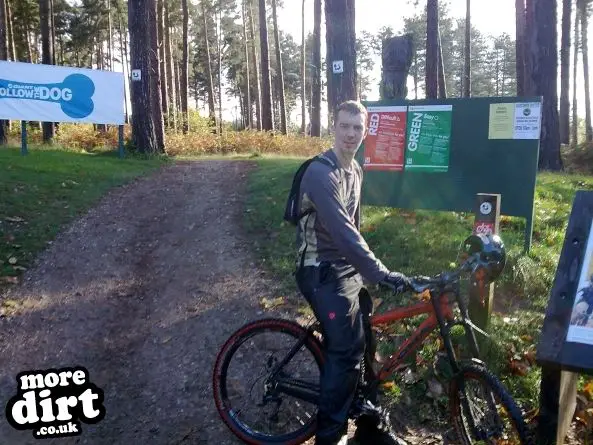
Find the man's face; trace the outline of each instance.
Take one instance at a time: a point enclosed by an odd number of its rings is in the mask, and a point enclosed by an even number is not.
[[[347,111],[341,110],[336,118],[334,131],[335,137],[334,147],[336,151],[343,153],[345,155],[354,156],[358,149],[367,132],[365,117],[363,113],[353,114]]]

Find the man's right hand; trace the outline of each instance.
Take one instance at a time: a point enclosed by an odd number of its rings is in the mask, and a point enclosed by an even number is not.
[[[402,293],[407,291],[411,289],[411,282],[409,278],[405,275],[399,272],[389,272],[385,278],[379,283],[391,289],[396,293]]]

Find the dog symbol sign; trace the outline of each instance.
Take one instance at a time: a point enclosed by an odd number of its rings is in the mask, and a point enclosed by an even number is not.
[[[131,73],[132,81],[140,81],[141,79],[141,70],[139,69],[133,69]]]
[[[335,60],[337,61],[333,61],[333,72],[334,74],[343,73],[344,69],[342,60]]]

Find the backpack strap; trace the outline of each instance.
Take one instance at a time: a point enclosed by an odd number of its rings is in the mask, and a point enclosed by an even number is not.
[[[326,165],[332,168],[333,169],[337,168],[337,166],[335,162],[323,154],[321,154],[316,156],[311,159],[312,162],[317,161],[321,162]],[[313,208],[309,208],[309,209],[303,212],[299,215],[299,220],[315,211]]]

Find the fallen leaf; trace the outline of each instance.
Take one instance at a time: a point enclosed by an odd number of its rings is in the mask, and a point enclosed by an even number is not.
[[[284,302],[284,297],[280,296],[280,297],[270,299],[270,298],[263,297],[260,302],[262,306],[266,309],[269,309],[277,307],[282,305],[285,301]]]
[[[396,385],[394,381],[387,381],[382,384],[382,387],[387,390],[393,390],[396,386]]]
[[[438,380],[434,379],[429,379],[427,382],[429,389],[430,393],[436,398],[440,397],[444,392],[444,390],[443,386]]]
[[[168,343],[172,338],[173,337],[169,336],[165,338],[160,342],[163,344]]]
[[[518,360],[511,360],[510,365],[511,370],[514,375],[524,376],[528,374],[530,367],[524,363]]]
[[[583,389],[587,396],[588,396],[589,400],[593,400],[593,381],[589,381],[584,387]]]
[[[8,261],[10,265],[15,265],[18,261],[16,257],[10,257]]]

